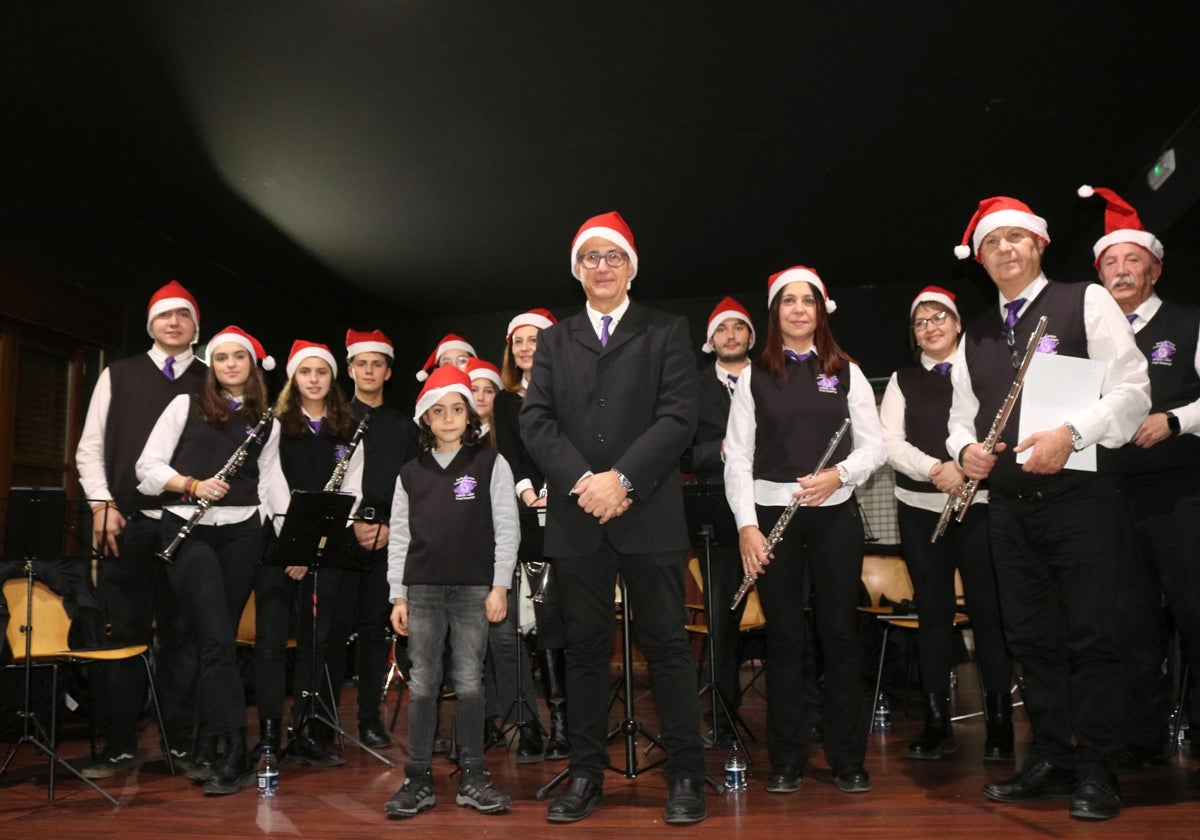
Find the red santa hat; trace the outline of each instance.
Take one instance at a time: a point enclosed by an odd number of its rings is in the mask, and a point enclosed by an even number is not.
[[[1152,253],[1161,262],[1164,255],[1164,248],[1161,242],[1151,233],[1146,230],[1134,208],[1112,190],[1106,188],[1083,185],[1077,191],[1080,197],[1087,198],[1098,194],[1107,201],[1105,216],[1105,235],[1096,241],[1093,247],[1095,261],[1098,266],[1102,254],[1109,246],[1120,243],[1130,243],[1138,245]]]
[[[836,311],[836,302],[830,299],[825,285],[813,269],[803,266],[793,266],[770,276],[768,280],[768,294],[767,303],[769,308],[774,298],[786,285],[793,282],[802,281],[810,283],[821,293],[825,303],[826,311],[831,314]]]
[[[978,262],[980,244],[986,235],[999,227],[1012,226],[1023,228],[1032,232],[1048,244],[1050,240],[1046,221],[1035,214],[1025,203],[1013,198],[1002,196],[998,196],[981,200],[963,235],[961,244],[955,247],[954,252],[958,259],[966,259],[971,253],[971,248],[967,244],[970,239]]]
[[[731,297],[726,297],[718,303],[708,318],[706,333],[706,341],[702,346],[702,351],[706,353],[714,352],[712,341],[713,336],[720,323],[729,318],[736,318],[745,322],[750,331],[750,338],[749,347],[753,348],[755,340],[755,333],[753,324],[749,314],[745,307]]]
[[[221,330],[207,342],[207,353],[210,360],[213,349],[223,343],[237,343],[251,353],[257,360],[261,361],[263,369],[269,371],[273,370],[276,365],[275,359],[267,354],[258,340],[237,326],[231,325]]]
[[[421,417],[446,394],[453,392],[461,394],[472,409],[477,410],[471,388],[471,382],[467,373],[452,365],[446,365],[436,369],[428,377],[416,401],[414,420],[419,424]]]
[[[442,355],[451,350],[462,350],[475,357],[478,355],[472,345],[460,336],[453,334],[448,334],[440,340],[432,354],[428,358],[421,370],[416,373],[417,382],[423,382],[427,380],[433,370],[438,367],[438,361]]]
[[[345,341],[348,362],[356,355],[363,352],[374,352],[382,354],[394,360],[394,349],[392,341],[381,331],[377,329],[370,332],[357,331],[348,328]]]
[[[498,389],[502,389],[503,385],[499,370],[496,365],[484,360],[476,358],[472,358],[468,362],[465,368],[465,372],[471,382],[477,379],[487,379],[493,382]]]
[[[199,330],[199,311],[194,297],[176,280],[172,280],[156,291],[149,301],[147,319],[147,331],[153,339],[151,324],[159,314],[181,308],[186,308],[190,312],[192,319],[195,323],[197,336],[192,337],[195,343]]]
[[[337,364],[329,347],[324,344],[297,339],[291,349],[286,367],[286,372],[289,379],[294,376],[296,370],[302,360],[306,358],[314,357],[324,360],[330,365],[333,376],[337,376]]]
[[[930,285],[922,289],[914,298],[910,307],[910,317],[921,303],[930,302],[936,302],[945,306],[956,318],[960,317],[955,302],[956,298],[955,294],[941,287],[934,285]]]
[[[558,322],[556,318],[549,310],[536,308],[515,316],[508,324],[506,334],[506,342],[510,341],[515,330],[524,326],[534,326],[540,330],[545,329]]]
[[[615,210],[590,218],[581,226],[572,243],[570,259],[572,275],[581,280],[578,258],[582,244],[592,237],[598,237],[608,240],[623,250],[628,256],[630,267],[630,282],[636,276],[638,268],[638,258],[632,233],[625,221]]]

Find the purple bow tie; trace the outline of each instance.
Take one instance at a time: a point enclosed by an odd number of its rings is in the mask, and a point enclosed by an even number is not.
[[[935,364],[932,368],[933,371],[942,376],[947,376],[952,368],[952,363],[948,362],[941,362]]]

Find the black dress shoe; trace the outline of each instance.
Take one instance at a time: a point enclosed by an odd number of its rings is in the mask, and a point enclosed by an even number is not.
[[[1000,782],[988,783],[983,788],[984,795],[993,800],[1003,802],[1015,802],[1031,800],[1049,796],[1069,796],[1077,786],[1074,770],[1055,767],[1043,759],[1034,758],[1014,777]]]
[[[669,824],[688,824],[704,820],[707,815],[705,797],[704,780],[676,779],[670,783],[665,812],[665,821]]]
[[[557,796],[547,810],[547,820],[551,822],[574,822],[583,819],[599,808],[603,802],[602,787],[582,777],[573,777],[568,782],[564,791]]]
[[[1078,818],[1096,820],[1105,820],[1114,818],[1120,813],[1121,803],[1115,779],[1088,778],[1080,782],[1073,792],[1070,807],[1070,816]]]
[[[391,746],[391,739],[380,720],[373,720],[361,723],[359,729],[360,740],[364,745],[373,749],[385,748]]]
[[[537,723],[525,723],[519,729],[519,735],[516,762],[520,764],[536,763],[544,760],[544,749]]]
[[[835,784],[841,792],[852,793],[870,792],[872,788],[869,774],[862,765],[841,768],[833,773],[833,777]]]
[[[802,771],[792,767],[786,766],[777,768],[773,768],[765,787],[768,792],[777,793],[790,793],[798,791],[801,787]]]

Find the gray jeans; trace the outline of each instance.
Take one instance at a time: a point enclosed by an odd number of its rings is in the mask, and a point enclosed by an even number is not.
[[[448,631],[451,650],[451,675],[456,695],[456,733],[459,746],[460,766],[464,768],[482,768],[483,761],[484,698],[482,684],[483,664],[487,646],[488,628],[485,601],[491,586],[415,585],[408,588],[408,652],[412,663],[409,678],[409,762],[405,769],[409,775],[429,769],[432,762],[432,748],[438,713],[438,698],[442,681],[442,661]]]

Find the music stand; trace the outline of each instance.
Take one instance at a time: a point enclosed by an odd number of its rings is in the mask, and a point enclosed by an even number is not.
[[[291,566],[308,566],[312,575],[312,589],[310,671],[312,683],[307,691],[301,690],[304,702],[301,712],[296,718],[294,727],[297,732],[311,720],[319,721],[390,767],[395,767],[394,762],[364,744],[345,730],[317,688],[317,633],[319,577],[321,568],[358,569],[358,565],[350,560],[351,553],[343,550],[346,536],[346,528],[355,499],[351,493],[293,490],[282,528],[273,548],[263,561],[268,565]]]
[[[21,628],[25,641],[23,706],[19,714],[23,722],[21,737],[11,748],[0,768],[0,774],[4,774],[21,744],[30,743],[48,758],[48,801],[54,801],[54,766],[58,763],[98,793],[114,807],[120,807],[120,803],[58,754],[53,745],[57,721],[57,662],[52,663],[51,716],[49,736],[32,709],[32,638],[36,628],[33,624],[34,561],[44,562],[54,557],[62,557],[62,541],[65,524],[65,492],[63,488],[14,487],[10,490],[3,551],[3,560],[11,562],[20,562],[26,578],[26,604],[25,621]],[[16,612],[10,603],[10,621],[16,620]]]
[[[708,664],[708,682],[698,691],[702,695],[708,693],[712,712],[714,735],[720,732],[720,714],[724,715],[737,742],[744,747],[742,733],[754,740],[748,726],[720,691],[717,681],[716,648],[716,632],[712,618],[721,607],[715,603],[711,557],[711,545],[739,547],[738,532],[733,515],[725,498],[723,485],[710,485],[703,482],[684,486],[685,517],[692,533],[701,538],[704,551],[704,577],[706,581],[703,594],[708,631],[706,641]],[[744,599],[735,614],[739,622],[745,603]]]

